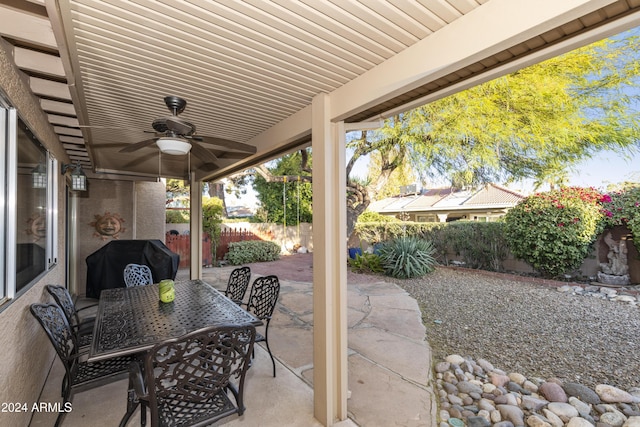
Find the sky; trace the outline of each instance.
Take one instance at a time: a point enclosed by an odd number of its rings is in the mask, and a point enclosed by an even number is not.
[[[584,161],[577,166],[573,172],[570,172],[568,186],[593,187],[600,190],[605,190],[609,184],[614,184],[627,181],[640,182],[640,153],[623,154],[612,151],[603,151],[592,158]],[[511,185],[510,188],[520,191],[526,194],[532,191],[532,181]],[[544,187],[539,190],[546,190]]]
[[[611,183],[630,181],[640,182],[640,154],[636,153],[629,158],[626,158],[622,155],[612,152],[604,152],[596,157],[582,163],[579,171],[572,174],[570,184],[580,186],[593,186],[597,188],[604,187]]]

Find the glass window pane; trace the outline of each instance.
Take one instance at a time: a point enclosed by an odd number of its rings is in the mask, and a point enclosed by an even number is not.
[[[45,150],[33,137],[21,122],[18,131],[18,168],[16,206],[17,213],[16,248],[16,294],[41,273],[45,270],[46,262],[47,228],[47,188],[48,164]]]

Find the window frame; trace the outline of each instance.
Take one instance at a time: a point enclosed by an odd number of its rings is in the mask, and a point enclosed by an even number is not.
[[[54,267],[58,261],[58,178],[57,174],[58,162],[30,130],[24,121],[20,119],[16,109],[10,106],[2,96],[0,96],[0,164],[4,166],[4,171],[0,171],[0,276],[3,280],[0,286],[0,312],[26,292]],[[46,205],[45,213],[46,217],[45,256],[44,269],[17,291],[16,251],[18,239],[18,208],[17,204],[19,167],[18,162],[18,130],[20,126],[27,130],[29,139],[35,144],[40,145],[44,151],[47,172]]]

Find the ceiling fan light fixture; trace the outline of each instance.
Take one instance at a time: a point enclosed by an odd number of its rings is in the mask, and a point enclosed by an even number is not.
[[[183,155],[188,154],[191,149],[191,144],[183,138],[175,137],[160,137],[156,142],[157,145],[162,153],[172,155]]]

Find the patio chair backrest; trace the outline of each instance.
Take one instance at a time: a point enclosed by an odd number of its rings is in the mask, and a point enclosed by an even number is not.
[[[67,370],[71,369],[70,363],[77,349],[76,337],[72,330],[62,309],[56,304],[31,304],[30,309],[31,313],[38,321],[43,328]]]
[[[153,284],[153,280],[152,273],[150,269],[147,265],[135,264],[131,263],[125,266],[124,273],[124,279],[126,287],[130,287],[137,286]]]
[[[178,338],[165,341],[154,346],[145,357],[145,378],[152,425],[191,425],[194,420],[211,422],[236,413],[242,415],[244,410],[243,399],[244,380],[250,361],[256,334],[255,327],[250,324],[242,325],[206,327]],[[229,398],[228,391],[234,396],[235,404]]]
[[[235,269],[231,272],[225,292],[225,295],[232,300],[236,302],[241,302],[243,299],[250,283],[251,273],[250,267],[244,266]]]
[[[45,286],[45,288],[49,294],[53,297],[56,302],[62,309],[66,318],[70,325],[79,323],[79,319],[75,305],[70,294],[66,288],[62,286],[58,285],[52,285],[50,284]]]
[[[274,275],[259,277],[253,283],[247,305],[247,310],[255,316],[262,320],[271,318],[279,295],[280,285],[278,277]]]

